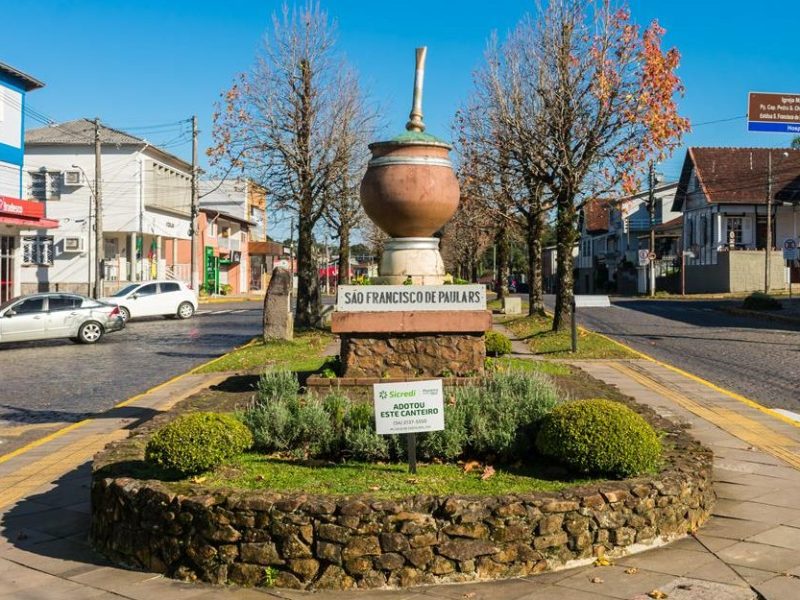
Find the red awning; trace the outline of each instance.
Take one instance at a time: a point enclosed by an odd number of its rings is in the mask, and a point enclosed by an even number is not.
[[[19,218],[4,216],[0,216],[0,224],[16,225],[28,229],[45,229],[58,228],[60,223],[56,220],[46,219],[47,218],[33,219]]]

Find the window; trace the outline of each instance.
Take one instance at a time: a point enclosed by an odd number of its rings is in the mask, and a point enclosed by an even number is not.
[[[137,293],[140,296],[146,296],[153,295],[157,294],[157,284],[149,284],[140,288]]]
[[[23,264],[53,265],[53,238],[50,236],[38,236],[36,237],[27,237],[23,238],[22,246],[23,252]]]
[[[81,307],[82,303],[82,298],[75,296],[61,295],[49,296],[49,310],[51,311],[68,310]]]
[[[216,237],[217,235],[217,225],[215,221],[212,221],[207,224],[207,235],[210,237]]]
[[[176,292],[180,291],[180,287],[178,283],[161,283],[160,285],[162,294],[163,293]]]
[[[13,309],[16,314],[24,314],[40,312],[44,311],[44,297],[37,297],[28,299],[15,306]]]
[[[743,217],[728,217],[726,220],[726,238],[725,243],[732,245],[743,245]]]
[[[30,173],[30,186],[28,192],[29,197],[33,198],[40,201],[55,200],[60,199],[60,193],[61,173],[56,171],[36,171]]]

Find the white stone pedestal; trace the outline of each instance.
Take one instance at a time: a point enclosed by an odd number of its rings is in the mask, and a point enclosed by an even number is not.
[[[410,277],[413,284],[430,285],[439,285],[443,283],[445,272],[444,264],[439,251],[439,238],[415,237],[413,238],[390,238],[385,242],[383,255],[379,269],[379,277],[374,279],[374,284],[384,284],[393,285],[402,284]]]

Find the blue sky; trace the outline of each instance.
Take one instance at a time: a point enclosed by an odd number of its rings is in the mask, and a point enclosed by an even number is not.
[[[171,151],[188,159],[191,151],[182,127],[147,128],[184,119],[196,113],[201,123],[201,151],[210,143],[211,113],[219,92],[229,86],[234,75],[250,66],[274,11],[281,9],[281,0],[228,0],[224,2],[185,1],[41,0],[3,3],[4,32],[0,42],[0,60],[43,80],[47,86],[28,97],[30,107],[58,121],[97,116],[110,125],[126,128],[157,143],[167,143]],[[424,110],[429,132],[449,139],[452,114],[470,91],[472,70],[480,63],[487,38],[494,29],[503,35],[534,5],[533,0],[457,1],[329,0],[322,5],[338,23],[340,48],[361,74],[363,84],[383,108],[389,135],[401,131],[409,113],[413,73],[413,48],[428,44]],[[635,0],[630,3],[635,21],[644,24],[657,17],[666,30],[665,45],[677,47],[683,56],[679,73],[687,88],[679,104],[681,113],[696,124],[744,116],[748,91],[800,92],[800,2],[790,0],[773,6],[735,0]],[[787,146],[790,135],[747,132],[744,118],[699,126],[685,139],[686,145],[743,146]],[[659,168],[669,178],[678,176],[684,153],[683,148]]]

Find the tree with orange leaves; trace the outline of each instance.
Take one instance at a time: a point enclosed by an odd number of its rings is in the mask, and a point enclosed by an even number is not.
[[[533,51],[540,61],[536,72],[536,92],[546,127],[537,130],[541,137],[535,141],[543,148],[541,178],[551,191],[556,206],[557,266],[556,308],[553,329],[560,330],[568,325],[573,293],[572,251],[577,238],[577,210],[586,199],[635,193],[649,160],[660,161],[670,153],[689,129],[689,121],[678,114],[675,98],[684,89],[676,72],[681,57],[676,49],[662,50],[661,45],[664,29],[655,21],[642,31],[632,20],[628,8],[614,8],[610,1],[552,0],[539,17],[533,37]]]

